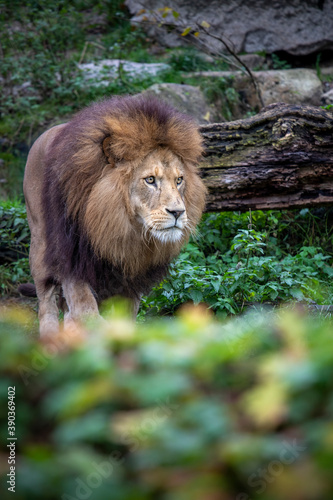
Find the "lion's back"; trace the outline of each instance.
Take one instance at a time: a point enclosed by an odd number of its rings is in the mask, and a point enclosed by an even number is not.
[[[45,176],[45,158],[48,152],[48,150],[53,140],[66,124],[60,124],[44,132],[34,143],[30,150],[27,160],[24,177],[23,188],[26,204],[29,224],[33,232],[35,226],[39,226],[40,219],[43,215],[42,202],[42,195]]]

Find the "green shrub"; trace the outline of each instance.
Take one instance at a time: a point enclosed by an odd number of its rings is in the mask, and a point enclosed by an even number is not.
[[[293,67],[287,61],[280,59],[280,57],[276,54],[272,53],[271,55],[272,65],[274,70],[285,70],[290,69]]]
[[[21,155],[17,155],[12,152],[0,153],[0,170],[1,168],[0,198],[9,199],[14,199],[18,198],[22,195],[23,175],[24,177],[25,158]],[[4,131],[3,135],[6,135],[6,125],[4,121],[0,126],[0,135],[2,132],[3,127]]]
[[[24,205],[17,201],[0,202],[0,236],[1,246],[6,247],[8,254],[8,260],[14,261],[18,258],[27,256],[30,242],[30,232],[27,219],[26,209]],[[10,252],[12,252],[13,257],[10,259]]]
[[[175,71],[193,72],[196,71],[208,70],[211,69],[211,63],[207,62],[195,49],[190,48],[188,49],[183,49],[179,51],[172,53],[169,59],[169,63]]]
[[[232,87],[231,80],[234,78],[232,77],[225,78],[222,77],[218,78],[202,78],[200,83],[200,87],[205,95],[209,101],[215,105],[219,109],[220,109],[225,119],[230,121],[233,119],[235,106],[239,105],[240,100],[238,92]]]
[[[103,325],[89,324],[87,339],[80,332],[66,331],[51,344],[35,342],[35,325],[24,311],[9,311],[2,314],[0,325],[1,346],[0,355],[0,428],[3,441],[2,492],[7,491],[8,456],[7,435],[8,387],[15,387],[16,425],[16,497],[25,500],[70,500],[83,498],[125,500],[151,499],[174,500],[217,498],[280,500],[299,498],[306,500],[333,498],[332,414],[333,378],[332,320],[294,313],[288,310],[246,315],[221,323],[210,318],[203,308],[183,310],[178,319],[166,319],[136,326],[123,316],[114,316]]]
[[[18,142],[32,140],[39,131],[58,120],[62,119],[95,100],[113,93],[119,94],[130,91],[122,82],[112,83],[109,88],[87,88],[83,83],[82,76],[78,67],[78,62],[114,57],[131,57],[131,51],[139,52],[148,43],[141,30],[132,29],[129,20],[129,14],[121,0],[111,0],[89,1],[75,0],[68,2],[57,0],[51,2],[44,0],[30,0],[23,2],[6,2],[0,12],[1,49],[0,54],[1,71],[0,88],[0,116],[2,120],[0,131],[9,138],[10,150]]]
[[[28,258],[21,258],[14,262],[7,264],[0,265],[0,297],[3,293],[6,295],[12,293],[17,295],[17,289],[19,284],[28,282],[32,281],[32,279],[30,271],[29,260]]]
[[[219,314],[240,313],[248,304],[268,302],[273,304],[283,301],[298,300],[323,304],[331,304],[333,299],[332,280],[332,232],[328,225],[329,212],[325,218],[305,209],[299,212],[257,211],[252,213],[250,220],[248,214],[231,213],[205,214],[199,227],[198,236],[188,244],[179,257],[171,266],[169,277],[157,287],[143,302],[142,309],[150,314],[171,314],[183,303],[191,300],[195,303],[204,302]]]
[[[0,295],[9,293],[15,291],[19,283],[23,283],[31,280],[28,258],[30,239],[30,231],[28,226],[25,206],[18,202],[13,202],[9,201],[0,203]]]

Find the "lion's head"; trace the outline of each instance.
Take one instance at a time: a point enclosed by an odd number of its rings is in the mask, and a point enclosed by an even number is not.
[[[130,189],[130,203],[138,223],[143,226],[144,237],[148,239],[153,238],[164,243],[168,242],[172,243],[182,240],[193,227],[187,214],[185,196],[186,170],[178,157],[168,149],[161,148],[149,154],[135,171]]]
[[[196,170],[196,164],[202,153],[202,140],[195,122],[162,102],[141,96],[108,99],[93,105],[80,113],[62,129],[53,142],[48,160],[65,202],[67,223],[77,224],[82,235],[87,239],[98,257],[120,268],[129,276],[143,275],[149,268],[166,264],[177,255],[200,219],[204,206],[206,190]],[[77,242],[76,247],[83,249],[83,242]]]

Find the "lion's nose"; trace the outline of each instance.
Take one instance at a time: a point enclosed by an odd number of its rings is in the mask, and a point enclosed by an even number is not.
[[[171,214],[175,217],[175,221],[176,220],[186,211],[184,210],[172,210],[166,209],[167,212]]]

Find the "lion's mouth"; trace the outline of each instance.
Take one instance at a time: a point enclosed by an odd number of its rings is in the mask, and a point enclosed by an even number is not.
[[[176,225],[174,225],[164,228],[159,229],[162,231],[169,231],[178,230],[182,230],[182,228],[181,228],[175,224]]]
[[[183,234],[183,230],[178,226],[174,225],[169,227],[156,229],[153,233],[156,239],[160,240],[162,242],[174,242],[178,241],[182,238]]]

